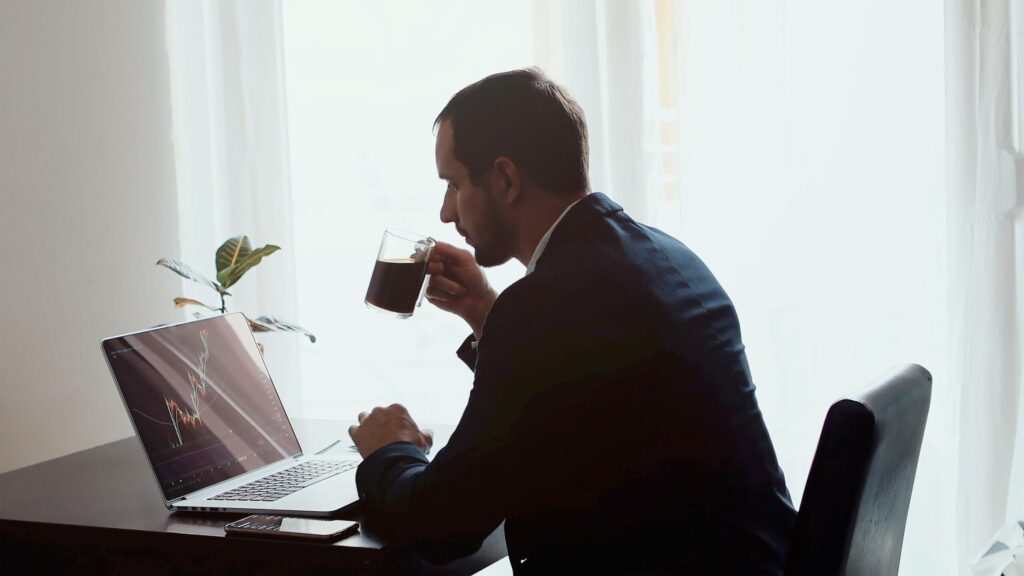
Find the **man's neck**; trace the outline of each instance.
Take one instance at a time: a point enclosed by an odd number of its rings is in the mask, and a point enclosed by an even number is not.
[[[528,210],[529,217],[525,219],[520,229],[518,247],[515,258],[521,262],[524,266],[528,265],[542,238],[568,207],[588,194],[588,191],[582,191],[578,193],[566,196],[557,196],[542,193],[535,201],[536,205]]]

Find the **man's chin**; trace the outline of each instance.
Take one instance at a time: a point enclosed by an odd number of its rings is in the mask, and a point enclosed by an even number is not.
[[[474,252],[474,256],[478,265],[487,268],[501,265],[507,262],[511,259],[511,254],[500,254],[486,250],[487,249],[476,248]]]

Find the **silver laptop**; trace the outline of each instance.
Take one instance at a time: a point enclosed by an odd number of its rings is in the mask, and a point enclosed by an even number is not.
[[[101,346],[130,418],[147,455],[169,510],[264,513],[329,516],[357,504],[355,470],[359,462],[356,456],[304,455],[244,315],[233,313],[104,339]]]

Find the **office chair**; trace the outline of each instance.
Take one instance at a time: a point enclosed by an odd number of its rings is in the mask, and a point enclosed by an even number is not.
[[[805,488],[787,561],[786,573],[796,575],[825,574],[897,576],[907,515],[930,401],[932,376],[924,367],[911,364],[896,368],[876,387],[855,398],[841,400],[832,405],[827,415]]]

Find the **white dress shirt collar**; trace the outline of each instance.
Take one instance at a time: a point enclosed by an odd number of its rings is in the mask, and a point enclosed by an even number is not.
[[[565,216],[581,199],[574,202],[567,207],[551,226],[540,240],[527,266],[525,276],[533,272],[539,259],[546,247],[554,230],[559,223]]]

